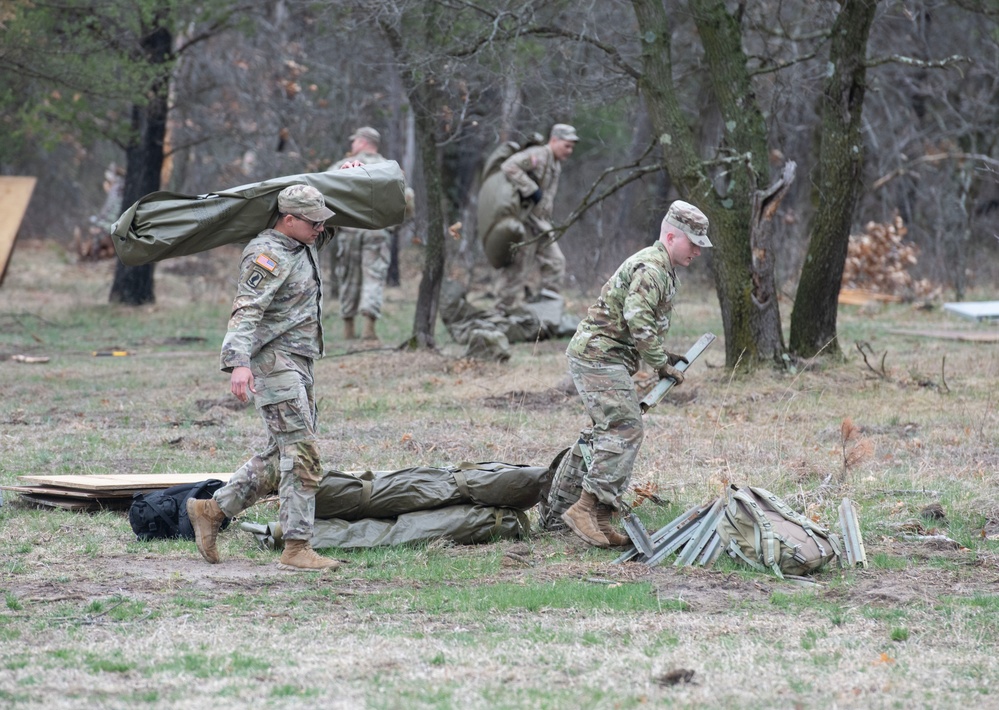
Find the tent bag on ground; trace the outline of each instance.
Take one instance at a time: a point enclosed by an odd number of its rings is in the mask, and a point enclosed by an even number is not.
[[[787,503],[767,490],[755,487],[739,487],[732,485],[729,490],[725,512],[716,528],[724,551],[759,571],[771,570],[781,578],[784,574],[803,575],[819,570],[829,562],[840,558],[842,547],[840,537],[791,509]]]
[[[219,479],[210,479],[200,482],[176,485],[162,490],[134,494],[128,515],[130,524],[138,539],[144,541],[157,538],[180,538],[194,540],[194,531],[187,514],[186,505],[188,499],[206,499],[212,497],[213,493],[225,484]],[[227,518],[223,523],[223,529],[230,523]]]
[[[443,539],[459,544],[480,544],[492,542],[498,539],[517,539],[527,537],[530,531],[530,522],[524,512],[508,508],[473,505],[457,505],[431,510],[423,510],[385,519],[370,518],[353,521],[334,519],[315,521],[311,545],[314,549],[333,548],[352,549],[420,543]],[[260,545],[268,549],[274,549],[283,545],[280,525],[275,521],[265,526],[245,522],[241,527],[253,533]]]
[[[549,468],[495,462],[461,463],[451,468],[416,467],[388,472],[367,472],[356,474],[330,470],[326,472],[320,482],[316,497],[316,518],[352,521],[370,518],[391,518],[408,513],[464,504],[528,510],[539,502],[543,489],[552,477]]]

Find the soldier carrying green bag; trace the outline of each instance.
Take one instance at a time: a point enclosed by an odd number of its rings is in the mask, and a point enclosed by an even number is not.
[[[261,497],[277,492],[280,500],[279,516],[286,543],[278,566],[292,570],[336,569],[338,562],[319,556],[311,547],[315,513],[315,499],[322,472],[316,441],[316,402],[314,393],[313,362],[324,355],[322,316],[322,282],[319,252],[331,238],[324,225],[334,214],[317,188],[299,183],[283,189],[277,198],[278,218],[273,227],[260,232],[243,250],[237,291],[221,354],[221,370],[230,373],[230,392],[245,403],[252,393],[268,434],[267,446],[249,459],[211,499],[190,499],[186,506],[200,554],[211,564],[220,561],[215,541],[224,521],[256,503]]]

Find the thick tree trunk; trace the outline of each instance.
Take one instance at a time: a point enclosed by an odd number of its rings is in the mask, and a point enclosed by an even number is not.
[[[719,0],[693,0],[690,4],[704,47],[713,97],[721,111],[725,127],[721,154],[728,157],[717,168],[725,176],[716,185],[697,152],[695,138],[681,109],[672,77],[669,21],[661,0],[631,0],[640,27],[643,74],[638,83],[663,150],[665,166],[682,196],[702,209],[711,221],[712,262],[724,329],[727,367],[749,369],[761,362],[783,363],[784,347],[774,280],[774,260],[764,230],[769,226],[759,222],[752,244],[753,223],[752,202],[758,190],[769,183],[769,173],[766,126],[753,94],[738,24]]]
[[[802,272],[791,317],[790,348],[797,355],[808,358],[818,354],[840,355],[836,326],[839,294],[847,251],[853,214],[862,188],[861,177],[864,153],[861,126],[866,70],[866,47],[878,0],[844,0],[832,31],[830,63],[834,70],[826,84],[821,101],[821,127],[818,180],[814,180],[816,211],[812,226],[812,235]]]
[[[437,116],[441,104],[437,95],[437,90],[419,66],[411,60],[402,33],[389,16],[384,16],[379,22],[400,68],[400,73],[404,88],[409,97],[415,123],[415,135],[420,157],[420,179],[416,183],[424,186],[427,209],[427,232],[422,277],[419,285],[413,331],[409,343],[410,347],[436,348],[434,334],[439,303],[439,295],[444,275],[446,219],[445,214],[445,196],[441,181],[442,161],[437,142]],[[425,14],[418,18],[424,30],[424,40],[432,47],[437,26],[432,15]]]
[[[165,73],[151,88],[148,103],[132,107],[132,122],[134,137],[126,151],[126,174],[122,201],[123,207],[128,207],[143,196],[160,189],[168,111],[169,76]],[[154,264],[131,267],[124,265],[119,259],[109,297],[109,302],[137,306],[155,302],[154,283]],[[173,35],[167,28],[157,28],[141,42],[148,62],[157,65],[166,65],[170,56]]]

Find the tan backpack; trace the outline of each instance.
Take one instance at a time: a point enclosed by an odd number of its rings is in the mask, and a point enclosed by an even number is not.
[[[725,511],[716,529],[721,541],[721,548],[731,556],[760,571],[771,570],[783,579],[784,575],[804,575],[818,570],[832,560],[840,560],[842,548],[841,537],[791,509],[786,502],[765,489],[754,487],[739,487],[731,485]]]

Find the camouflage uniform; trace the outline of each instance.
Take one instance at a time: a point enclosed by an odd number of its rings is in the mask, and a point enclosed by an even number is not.
[[[664,245],[658,241],[626,259],[603,287],[600,296],[578,327],[566,350],[570,373],[593,423],[592,436],[592,463],[583,480],[583,488],[596,496],[599,502],[618,508],[631,475],[635,459],[644,437],[644,430],[639,402],[632,378],[642,360],[657,371],[669,361],[664,345],[678,280]]]
[[[547,144],[527,148],[512,155],[502,163],[501,170],[523,198],[527,199],[539,189],[543,192],[540,201],[532,208],[524,222],[530,240],[551,228],[554,201],[561,171],[561,164],[554,156],[551,148]],[[538,262],[541,274],[541,288],[559,292],[565,273],[565,259],[557,243],[549,237],[539,242],[513,250],[512,262],[501,270],[496,286],[500,303],[511,306],[524,295],[524,288],[527,282],[527,273],[533,260]]]
[[[350,228],[338,228],[337,241],[334,257],[334,272],[339,284],[339,303],[341,318],[354,318],[358,313],[372,319],[380,318],[384,295],[384,288],[390,261],[389,229],[365,230]],[[385,158],[378,153],[363,152],[350,156],[330,166],[329,170],[339,169],[345,162],[357,160],[365,164],[385,162]]]
[[[238,288],[221,354],[221,370],[230,372],[237,367],[249,367],[253,373],[256,392],[253,399],[268,433],[268,445],[245,463],[213,497],[227,517],[232,517],[277,490],[280,501],[280,522],[287,540],[311,540],[315,508],[315,495],[321,475],[320,459],[315,440],[316,430],[313,360],[324,355],[322,320],[322,284],[318,251],[329,237],[324,233],[314,246],[308,246],[271,228],[258,234],[243,250]]]

